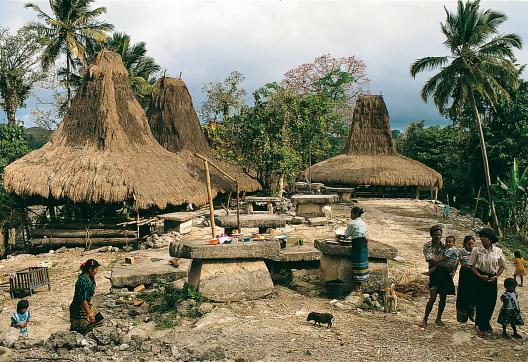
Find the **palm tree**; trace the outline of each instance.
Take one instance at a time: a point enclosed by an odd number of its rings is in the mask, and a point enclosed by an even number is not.
[[[30,28],[37,30],[46,43],[42,59],[42,66],[45,71],[58,60],[60,55],[64,54],[66,62],[66,77],[67,103],[69,107],[71,99],[70,73],[76,68],[75,60],[85,64],[85,57],[86,47],[92,44],[106,41],[107,37],[106,32],[113,30],[113,25],[96,19],[105,12],[107,8],[101,7],[90,9],[90,4],[95,0],[49,0],[53,16],[46,14],[36,3],[28,3],[24,6],[35,10],[38,17],[43,22],[33,22],[29,24]]]
[[[444,45],[450,50],[450,56],[425,57],[417,60],[411,65],[410,72],[413,78],[420,72],[440,68],[439,72],[427,80],[421,91],[421,96],[426,103],[430,95],[441,113],[455,115],[460,114],[466,107],[470,107],[475,118],[480,140],[488,198],[494,225],[498,228],[499,226],[491,191],[491,179],[481,118],[477,104],[478,99],[489,106],[494,107],[501,98],[506,99],[510,97],[505,87],[510,86],[514,88],[518,87],[518,72],[514,62],[513,48],[522,48],[521,38],[515,34],[499,34],[497,28],[507,19],[506,15],[490,9],[483,11],[479,10],[480,0],[463,2],[459,0],[456,13],[451,13],[446,9],[446,22],[441,24],[441,30],[445,37]]]

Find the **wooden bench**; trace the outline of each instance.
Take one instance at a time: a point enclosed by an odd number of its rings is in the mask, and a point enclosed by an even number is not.
[[[35,290],[39,288],[48,285],[48,290],[52,290],[51,289],[47,267],[30,267],[30,268],[15,272],[9,274],[10,291],[11,298],[15,298],[15,296],[23,293],[27,293],[31,296]]]

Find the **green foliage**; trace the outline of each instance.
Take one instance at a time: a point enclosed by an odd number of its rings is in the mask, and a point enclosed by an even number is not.
[[[166,280],[160,280],[159,282],[155,283],[150,291],[139,295],[140,298],[148,302],[151,306],[150,311],[155,312],[164,313],[176,309],[179,303],[184,300],[191,299],[195,300],[196,302],[200,302],[204,299],[201,293],[188,284],[184,285],[183,289],[177,289],[172,287],[170,282]]]
[[[497,202],[498,212],[506,227],[513,230],[517,235],[523,226],[525,229],[528,225],[528,167],[521,173],[518,161],[514,159],[508,180],[504,183],[498,176],[495,190],[497,197]]]
[[[224,81],[220,82],[211,82],[206,84],[202,87],[202,91],[206,94],[206,99],[203,103],[200,110],[201,118],[207,121],[211,119],[225,119],[232,115],[239,114],[242,109],[246,107],[245,99],[246,91],[240,87],[245,78],[244,75],[237,71],[232,71]]]
[[[4,124],[0,126],[0,232],[3,233],[5,229],[19,226],[25,221],[25,213],[24,206],[20,199],[4,190],[2,180],[2,176],[5,166],[26,154],[30,150],[26,143],[27,135],[25,129],[19,125],[15,125]],[[3,256],[4,245],[0,245],[0,256]]]
[[[482,163],[490,208],[495,226],[499,226],[492,195],[490,171],[484,134],[477,103],[477,98],[490,108],[496,106],[500,99],[509,99],[508,88],[517,88],[519,72],[514,62],[513,48],[522,48],[521,38],[515,34],[499,34],[498,28],[507,18],[505,14],[489,9],[481,12],[479,0],[458,1],[456,12],[449,12],[446,8],[446,20],[441,25],[441,30],[445,38],[444,44],[449,50],[449,56],[425,57],[417,60],[411,65],[410,72],[413,77],[423,71],[439,69],[439,72],[427,80],[421,91],[421,96],[425,102],[431,97],[441,113],[453,116],[460,115],[470,106],[477,126],[482,152]]]
[[[216,153],[221,157],[236,161],[244,168],[254,170],[257,178],[263,188],[269,192],[272,188],[275,180],[282,176],[287,180],[291,180],[310,163],[310,157],[313,163],[323,159],[337,150],[331,146],[335,136],[326,132],[335,119],[332,113],[332,102],[323,94],[317,94],[297,95],[285,88],[275,83],[269,83],[257,90],[254,94],[255,106],[244,110],[241,114],[227,118],[214,130],[209,130],[209,136],[212,142]]]
[[[113,30],[113,25],[99,20],[100,15],[106,13],[106,8],[100,7],[93,9],[90,6],[95,0],[48,0],[53,15],[46,14],[37,3],[28,3],[24,6],[35,11],[41,22],[30,22],[29,29],[36,30],[45,46],[42,59],[42,66],[46,70],[56,63],[59,57],[64,53],[66,66],[65,79],[65,85],[67,89],[67,103],[71,101],[71,86],[70,79],[71,73],[80,63],[86,65],[86,48],[98,43],[104,43],[107,39],[107,32]]]
[[[38,127],[31,127],[26,129],[27,135],[27,144],[30,149],[37,149],[41,147],[49,141],[53,132],[47,129],[42,128]]]
[[[15,124],[15,115],[17,108],[24,107],[24,103],[30,94],[31,90],[36,82],[42,79],[43,75],[37,67],[40,45],[36,39],[36,35],[27,28],[23,27],[17,31],[16,35],[10,35],[7,29],[0,28],[0,106],[6,111],[9,124]]]
[[[201,312],[196,308],[192,308],[186,311],[184,316],[178,309],[179,304],[185,300],[192,299],[200,303],[203,299],[203,295],[186,283],[181,290],[173,288],[167,280],[162,280],[153,285],[152,289],[145,293],[138,295],[138,297],[148,302],[151,306],[149,310],[156,324],[156,329],[167,329],[181,324],[181,317],[196,318],[201,317]]]

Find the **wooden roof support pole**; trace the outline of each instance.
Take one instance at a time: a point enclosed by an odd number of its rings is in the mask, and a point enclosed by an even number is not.
[[[215,168],[227,178],[232,181],[236,184],[237,204],[237,228],[240,233],[240,218],[239,185],[238,180],[229,175],[218,166],[214,163],[209,160],[205,157],[196,153],[193,155],[203,160],[206,171],[206,181],[208,185],[208,195],[210,207],[211,219],[211,225],[213,234],[213,238],[215,237],[214,228],[214,210],[212,202],[212,195],[210,181],[209,170],[208,166],[209,164]]]
[[[204,165],[206,181],[207,190],[209,206],[210,216],[210,222],[211,228],[212,238],[216,238],[215,231],[214,206],[213,205],[212,194],[210,178],[208,161],[206,158],[204,161]]]

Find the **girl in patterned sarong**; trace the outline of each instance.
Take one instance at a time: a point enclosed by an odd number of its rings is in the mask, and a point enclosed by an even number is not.
[[[70,308],[70,321],[71,325],[70,330],[84,334],[91,330],[95,322],[95,313],[91,303],[91,299],[95,292],[96,283],[94,278],[100,265],[95,259],[89,259],[80,266],[82,272],[79,276],[75,286],[75,293]]]
[[[463,247],[458,250],[458,255],[461,268],[460,268],[458,285],[456,303],[456,311],[457,321],[460,323],[467,323],[468,319],[474,322],[475,307],[473,297],[473,286],[475,282],[475,277],[471,269],[469,262],[471,252],[475,243],[474,237],[469,235],[464,238]]]
[[[360,292],[361,290],[362,283],[368,280],[369,276],[368,263],[368,248],[367,235],[368,229],[366,223],[361,219],[361,215],[365,212],[360,207],[354,207],[351,211],[351,219],[352,219],[345,232],[345,236],[352,239],[351,259],[352,267],[352,280],[354,284],[355,291]]]

